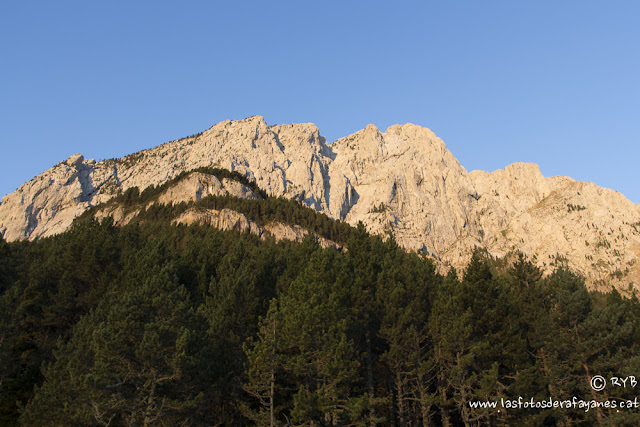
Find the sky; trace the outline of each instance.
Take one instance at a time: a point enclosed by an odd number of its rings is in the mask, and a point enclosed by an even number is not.
[[[76,152],[97,160],[118,157],[205,130],[220,121],[262,115],[269,124],[314,122],[330,143],[372,123],[382,130],[395,123],[413,123],[432,129],[467,170],[497,170],[515,162],[536,162],[545,176],[564,175],[616,190],[640,204],[640,1],[402,1],[244,2],[198,1],[28,1],[5,0],[0,3],[0,197]]]

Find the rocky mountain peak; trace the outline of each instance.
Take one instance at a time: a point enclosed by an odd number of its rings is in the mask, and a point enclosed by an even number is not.
[[[67,159],[65,163],[70,166],[77,168],[77,169],[81,167],[82,163],[84,162],[84,158],[81,154],[77,153],[72,155]]]
[[[410,123],[407,123],[402,125],[396,124],[388,127],[384,134],[389,135],[397,135],[403,137],[403,139],[409,140],[431,142],[437,140],[443,142],[428,128]]]
[[[390,126],[384,133],[370,125],[329,145],[312,123],[275,125],[269,126],[260,115],[242,120],[220,122],[200,134],[170,142],[117,159],[94,162],[76,154],[23,185],[15,192],[5,197],[0,205],[0,232],[6,240],[34,239],[64,231],[76,217],[87,209],[133,187],[143,190],[150,185],[159,185],[186,171],[209,166],[240,172],[272,195],[290,198],[335,218],[355,224],[362,220],[372,233],[384,233],[391,229],[399,243],[408,249],[422,251],[433,257],[442,268],[465,265],[474,246],[484,246],[495,256],[505,256],[516,250],[523,251],[547,270],[566,260],[594,286],[611,281],[620,289],[640,284],[640,209],[619,193],[565,177],[544,177],[536,164],[515,163],[495,172],[474,171],[469,174],[438,137],[429,129],[412,124]],[[163,203],[170,203],[173,197],[189,200],[220,190],[235,192],[228,184],[195,175],[164,195]]]
[[[357,154],[361,159],[381,157],[386,155],[385,141],[383,135],[374,124],[369,124],[364,128],[346,137],[337,140],[331,144],[334,151],[348,155],[347,153]]]

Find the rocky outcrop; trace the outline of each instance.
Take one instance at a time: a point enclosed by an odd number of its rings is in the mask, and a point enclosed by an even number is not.
[[[75,155],[21,186],[17,191],[5,197],[0,205],[0,231],[6,240],[34,239],[64,231],[78,214],[128,188],[162,184],[182,172],[204,166],[213,166],[241,172],[271,195],[288,197],[337,219],[354,224],[362,220],[373,233],[393,232],[399,243],[408,249],[422,251],[432,256],[444,271],[450,266],[463,267],[475,245],[485,247],[494,255],[503,256],[518,249],[533,257],[540,266],[547,269],[568,260],[570,266],[583,274],[593,286],[612,281],[622,290],[640,284],[640,272],[637,260],[640,255],[640,209],[619,193],[565,177],[544,178],[536,165],[517,163],[491,173],[480,171],[467,172],[447,149],[443,141],[428,129],[410,124],[392,126],[383,133],[373,125],[328,145],[314,124],[268,126],[260,116],[239,121],[224,121],[193,137],[171,142],[118,159],[97,162]],[[255,197],[251,190],[234,181],[220,180],[205,174],[193,174],[169,189],[158,199],[163,203],[196,200],[209,194],[232,194],[242,197]],[[244,226],[218,214],[221,227]]]
[[[205,197],[210,195],[217,196],[229,195],[241,198],[250,199],[256,199],[257,197],[252,191],[244,185],[236,181],[225,178],[221,181],[215,176],[199,172],[194,172],[170,187],[161,194],[158,198],[158,202],[163,204],[198,201]]]
[[[640,208],[615,191],[565,177],[543,178],[537,165],[518,163],[490,174],[477,170],[470,174],[480,197],[474,213],[474,221],[478,223],[483,235],[475,238],[462,238],[451,252],[463,253],[457,260],[458,264],[467,259],[468,249],[473,243],[485,247],[496,256],[503,256],[514,250],[519,250],[535,259],[541,267],[546,268],[568,262],[569,266],[589,279],[591,285],[605,289],[610,282],[624,291],[640,283],[640,266],[637,261],[640,254]],[[454,261],[456,257],[452,253],[449,258]]]
[[[413,250],[423,250],[438,259],[445,250],[452,246],[463,230],[474,227],[468,220],[476,202],[476,192],[467,172],[446,148],[444,143],[429,130],[418,126],[408,124],[403,126],[395,125],[382,134],[373,124],[363,130],[337,141],[331,146],[336,154],[331,166],[336,172],[341,171],[352,185],[354,195],[350,209],[343,219],[352,224],[363,221],[373,233],[382,233],[391,228],[399,244]]]
[[[297,225],[290,225],[277,222],[272,222],[261,227],[241,213],[228,209],[217,210],[213,209],[200,209],[194,208],[188,210],[175,219],[173,223],[186,225],[197,224],[209,225],[222,230],[232,230],[254,234],[263,239],[273,238],[277,241],[286,240],[298,242],[302,242],[309,233],[309,231]],[[334,242],[322,237],[313,232],[313,237],[318,244],[324,248],[331,247],[338,250],[343,248]]]
[[[93,160],[86,161],[79,153],[74,155],[24,184],[19,189],[3,198],[0,207],[0,232],[7,241],[30,239],[56,234],[67,229],[75,218],[97,201],[105,201],[112,197],[112,193],[107,189],[116,181],[112,172],[106,162],[97,163]]]
[[[174,223],[181,224],[190,225],[195,223],[200,224],[209,225],[222,230],[232,230],[240,232],[246,232],[261,236],[263,231],[256,223],[247,219],[244,215],[233,210],[227,209],[218,210],[210,209],[206,210],[190,209],[182,214],[174,220]]]
[[[329,213],[328,199],[324,190],[329,181],[327,172],[331,151],[314,124],[300,124],[268,127],[262,117],[253,117],[240,121],[224,121],[196,136],[171,142],[118,159],[112,159],[99,162],[84,160],[82,156],[75,155],[21,186],[17,191],[6,196],[0,205],[0,231],[6,240],[32,239],[51,235],[64,231],[78,215],[88,208],[106,201],[121,191],[137,186],[141,190],[151,185],[159,185],[184,172],[204,166],[215,166],[242,173],[273,195],[293,198],[318,210]],[[334,202],[332,206],[337,210],[343,209]]]
[[[278,222],[272,222],[265,225],[262,229],[263,231],[262,238],[269,236],[273,237],[277,241],[286,240],[298,242],[302,242],[310,232],[299,225],[290,225]],[[337,250],[347,250],[345,248],[331,240],[324,238],[316,233],[312,233],[314,240],[323,248],[331,247]]]

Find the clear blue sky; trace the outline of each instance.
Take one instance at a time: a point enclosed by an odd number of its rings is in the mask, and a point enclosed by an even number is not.
[[[411,122],[431,128],[467,169],[496,170],[516,161],[537,162],[546,176],[566,175],[620,191],[635,203],[640,203],[640,1],[456,1],[391,2],[387,1],[296,2],[32,1],[5,0],[0,4],[0,196],[13,191],[21,184],[76,152],[93,159],[117,157],[204,130],[219,121],[262,114],[269,124],[313,122],[330,142],[372,123],[384,130],[390,124]]]

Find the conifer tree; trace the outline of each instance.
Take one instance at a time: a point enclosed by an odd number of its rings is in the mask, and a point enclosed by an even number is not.
[[[454,271],[450,271],[443,283],[434,294],[431,313],[428,326],[430,335],[433,342],[433,355],[430,364],[434,373],[436,388],[436,403],[439,413],[441,424],[446,427],[453,426],[457,419],[455,415],[457,411],[455,396],[465,391],[464,384],[470,362],[469,353],[471,345],[472,331],[472,312],[470,308],[465,307],[461,294],[462,289]]]
[[[280,410],[276,411],[277,398],[276,393],[281,394],[282,383],[276,388],[277,379],[281,383],[281,377],[283,366],[278,346],[278,314],[277,299],[274,298],[271,302],[269,310],[265,318],[261,319],[261,324],[258,335],[258,342],[254,345],[250,339],[243,345],[247,358],[245,373],[246,379],[243,385],[244,390],[256,404],[241,403],[241,410],[245,416],[260,426],[276,426],[276,420],[281,418]],[[282,402],[278,407],[282,409]],[[284,396],[282,399],[284,404]]]
[[[275,418],[275,424],[283,424],[287,418],[294,423],[325,425],[342,424],[350,419],[352,410],[357,403],[351,385],[357,371],[352,342],[347,337],[346,307],[340,304],[340,292],[337,285],[335,252],[329,250],[317,250],[299,277],[283,290],[277,301],[272,301],[268,315],[262,321],[256,343],[245,348],[248,358],[248,380],[243,387],[258,400],[258,408],[251,413],[255,422],[265,425]]]
[[[104,425],[117,424],[174,425],[178,422],[197,420],[203,384],[198,382],[207,371],[200,362],[197,345],[204,333],[203,325],[192,310],[186,290],[177,284],[170,267],[153,273],[143,285],[123,294],[112,292],[95,311],[83,318],[74,329],[73,337],[66,344],[60,340],[55,354],[56,360],[44,370],[45,381],[42,387],[36,388],[35,396],[21,416],[21,423],[28,425],[93,424]]]
[[[377,289],[377,297],[384,313],[379,332],[380,337],[384,339],[388,347],[381,358],[389,368],[393,384],[396,418],[400,425],[407,425],[409,420],[420,420],[423,425],[430,424],[433,399],[429,391],[428,377],[429,373],[428,366],[429,352],[431,348],[428,331],[428,318],[430,314],[429,293],[436,284],[434,267],[431,262],[412,254],[407,254],[400,250],[393,250],[388,253],[385,259],[383,270],[379,277]]]

